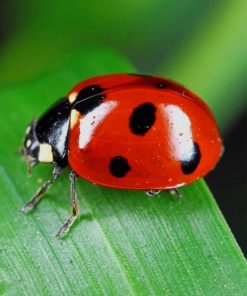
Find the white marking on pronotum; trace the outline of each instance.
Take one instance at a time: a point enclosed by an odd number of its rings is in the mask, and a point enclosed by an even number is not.
[[[46,162],[48,163],[53,161],[53,156],[52,149],[51,145],[50,145],[46,143],[42,144],[40,144],[39,147],[39,151],[38,160],[41,162]]]
[[[57,140],[57,149],[60,154],[61,155],[62,155],[64,151],[64,147],[66,146],[66,142],[68,134],[69,123],[70,122],[65,120],[64,124],[61,125],[61,129],[57,129],[57,131],[55,135],[55,137]]]
[[[80,112],[75,109],[72,109],[70,117],[70,128],[72,129],[75,125],[77,122],[79,118]]]
[[[75,101],[78,94],[78,92],[72,92],[68,97],[68,99],[71,105],[74,101]]]
[[[184,113],[182,109],[175,105],[169,105],[165,106],[163,105],[161,109],[163,113],[165,118],[169,123],[169,133],[168,138],[171,146],[171,150],[175,156],[177,160],[182,161],[190,161],[193,156],[194,152],[194,145],[192,136],[191,123],[189,117]]]
[[[109,101],[101,104],[90,112],[84,117],[80,119],[80,128],[79,143],[79,147],[80,149],[84,149],[90,141],[96,129],[106,116],[116,107],[117,103],[113,101]]]

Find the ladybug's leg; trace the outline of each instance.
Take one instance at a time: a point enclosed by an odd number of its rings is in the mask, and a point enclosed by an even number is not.
[[[173,195],[178,199],[180,199],[182,196],[180,192],[179,193],[178,189],[174,188],[173,189],[169,189],[170,194]]]
[[[152,190],[147,190],[145,191],[148,196],[153,197],[157,195],[161,192],[161,190],[157,190],[151,189]]]
[[[46,191],[55,181],[61,174],[64,168],[57,166],[56,166],[53,171],[53,174],[51,179],[47,181],[37,190],[36,194],[32,197],[30,201],[24,205],[24,207],[20,210],[25,214],[31,211],[36,205],[39,202],[43,195]]]
[[[76,183],[76,178],[77,176],[75,172],[71,171],[70,176],[71,185],[70,194],[71,199],[72,215],[67,219],[65,223],[60,229],[56,235],[57,236],[61,238],[62,237],[67,233],[74,222],[79,215],[79,202],[77,198]]]

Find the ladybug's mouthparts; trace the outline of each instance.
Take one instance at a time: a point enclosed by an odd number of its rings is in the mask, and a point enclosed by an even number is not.
[[[27,165],[27,175],[30,176],[32,172],[32,167],[34,167],[39,162],[38,159],[36,159],[32,157],[29,154],[28,156],[27,149],[24,147],[21,148],[22,159],[25,161],[26,161]]]

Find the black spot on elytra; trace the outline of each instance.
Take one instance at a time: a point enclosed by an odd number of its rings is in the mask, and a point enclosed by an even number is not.
[[[109,170],[110,170],[111,175],[117,178],[121,178],[125,176],[130,170],[131,168],[128,163],[127,159],[121,156],[116,156],[110,160]]]
[[[151,103],[144,103],[134,109],[130,119],[130,128],[133,133],[137,135],[144,135],[153,125],[155,121],[155,117],[156,107]]]
[[[103,95],[104,89],[102,88],[98,85],[92,85],[82,89],[78,94],[74,103],[73,104],[72,108],[77,110],[82,114],[86,114],[101,104],[105,97],[104,93]]]
[[[181,167],[184,174],[190,174],[194,172],[198,166],[200,162],[201,156],[201,154],[199,146],[195,141],[193,148],[193,151],[190,159],[185,161],[181,161]]]

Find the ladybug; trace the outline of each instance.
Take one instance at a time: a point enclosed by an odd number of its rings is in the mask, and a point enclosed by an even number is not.
[[[27,128],[22,153],[28,164],[28,172],[35,165],[39,163],[54,163],[55,165],[51,179],[44,183],[31,200],[21,210],[26,213],[33,209],[43,194],[60,175],[66,167],[70,167],[71,194],[72,214],[58,232],[58,236],[63,236],[74,222],[79,213],[79,205],[77,197],[75,182],[78,176],[93,183],[113,188],[143,190],[152,196],[163,190],[168,190],[172,193],[177,192],[177,188],[195,181],[208,173],[216,164],[222,153],[222,143],[218,128],[212,113],[204,102],[192,92],[172,81],[164,78],[146,75],[124,74],[113,74],[91,78],[76,85],[65,97],[61,99],[37,120],[32,121]]]

